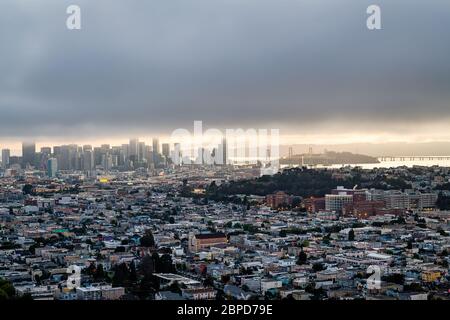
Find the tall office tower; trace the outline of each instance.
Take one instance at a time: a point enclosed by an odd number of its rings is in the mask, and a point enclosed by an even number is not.
[[[153,138],[152,143],[152,148],[153,148],[152,150],[154,154],[157,153],[155,154],[160,154],[159,141],[159,139],[157,138]]]
[[[228,158],[228,149],[227,149],[228,147],[226,138],[224,138],[222,139],[223,151],[223,164],[226,165],[227,165],[228,161],[227,156]]]
[[[124,160],[121,146],[112,146],[111,149],[110,153],[113,159],[113,167],[121,166],[124,164]]]
[[[119,155],[115,154],[112,154],[110,155],[112,162],[111,161],[112,168],[119,166]]]
[[[83,170],[83,152],[81,147],[79,148],[78,148],[73,157],[74,164],[73,165],[73,169],[78,170]]]
[[[129,144],[122,144],[121,149],[122,149],[121,154],[122,154],[124,163],[127,163],[129,159]]]
[[[47,167],[49,157],[50,158],[52,151],[51,147],[41,147],[40,152],[37,156],[37,157],[39,160],[39,168],[45,170]]]
[[[150,164],[154,164],[154,157],[153,152],[149,146],[146,151],[146,155],[147,163]]]
[[[215,160],[215,164],[222,165],[226,165],[227,163],[227,143],[226,138],[223,138],[221,144],[218,145],[217,152],[214,153]]]
[[[162,152],[163,156],[167,159],[169,159],[170,155],[170,145],[167,143],[163,143],[162,146]]]
[[[91,145],[83,145],[82,149],[83,147],[83,152],[90,151],[94,150],[93,149]]]
[[[69,151],[67,147],[68,146],[62,146],[58,147],[55,147],[54,149],[56,158],[58,159],[59,169],[62,170],[68,170],[69,168]]]
[[[70,146],[69,144],[70,154],[70,170],[74,170],[79,169],[81,168],[77,167],[77,163],[79,158],[78,153],[78,146],[75,144],[71,144]]]
[[[139,162],[143,162],[146,158],[146,147],[145,142],[139,142],[138,145],[138,160]]]
[[[53,151],[54,151],[54,155],[56,156],[61,155],[61,146],[54,146]]]
[[[172,152],[172,161],[173,161],[175,165],[181,165],[182,163],[182,153],[180,143],[174,143],[174,149]]]
[[[66,156],[67,154],[67,159],[68,165],[67,170],[72,170],[74,169],[75,161],[75,154],[77,150],[77,147],[74,145],[68,145],[67,147],[67,151]]]
[[[203,164],[204,156],[203,158],[204,154],[204,148],[201,147],[196,150],[197,155],[194,161],[195,164]]]
[[[96,163],[96,164],[104,165],[103,157],[109,155],[110,153],[110,145],[108,144],[102,144],[100,148],[100,163]],[[97,162],[97,159],[98,155],[96,155],[96,162]]]
[[[77,160],[78,146],[76,145],[62,145],[64,146],[56,147],[54,149],[55,156],[58,160],[58,169],[61,170],[71,170],[76,169],[77,165]]]
[[[51,152],[51,147],[43,147],[40,149],[40,153],[43,155],[51,155],[52,151]]]
[[[112,167],[112,159],[111,155],[107,154],[104,154],[102,157],[102,166],[105,171],[109,171]]]
[[[10,163],[10,150],[8,149],[3,149],[2,152],[2,167],[4,168],[8,168]]]
[[[94,147],[93,153],[94,157],[94,166],[101,165],[102,160],[103,150],[99,147]]]
[[[288,152],[288,156],[290,166],[292,163],[291,164],[293,157],[293,147],[291,147],[293,146],[289,147]]]
[[[47,167],[47,171],[48,177],[52,178],[56,177],[56,175],[58,168],[57,159],[55,158],[51,158],[49,159],[48,160]]]
[[[33,166],[35,165],[36,155],[36,146],[34,142],[23,142],[22,145],[22,164],[24,168],[28,165]]]
[[[154,165],[157,166],[159,165],[160,155],[159,143],[159,139],[157,138],[153,138],[152,143],[153,161]]]
[[[129,144],[128,155],[130,160],[134,162],[138,160],[138,150],[139,140],[137,139],[130,139]]]
[[[83,170],[88,171],[90,171],[94,169],[94,154],[92,150],[86,150],[83,154]]]

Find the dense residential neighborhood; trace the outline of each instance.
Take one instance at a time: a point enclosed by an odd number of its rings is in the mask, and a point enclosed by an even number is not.
[[[93,174],[75,170],[61,170],[53,177],[43,170],[13,166],[0,172],[0,299],[73,300],[213,300],[285,299],[306,300],[355,299],[378,300],[447,300],[450,296],[449,254],[450,248],[450,168],[424,167],[364,170],[360,168],[319,169],[289,168],[273,177],[259,177],[259,168],[247,167],[193,165],[188,167],[167,165],[159,168],[124,170],[98,170]],[[258,184],[271,185],[271,193],[262,192]],[[291,188],[299,183],[306,187],[302,190]],[[245,189],[245,193],[234,193],[234,189]],[[302,182],[306,174],[311,182]],[[308,191],[313,183],[317,191]]]

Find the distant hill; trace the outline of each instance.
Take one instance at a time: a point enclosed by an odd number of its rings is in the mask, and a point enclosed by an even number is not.
[[[441,142],[408,143],[402,142],[376,143],[356,143],[328,145],[324,144],[295,144],[289,145],[285,144],[280,146],[280,156],[287,157],[289,148],[292,148],[294,154],[308,153],[310,148],[312,149],[314,153],[326,153],[327,151],[344,152],[351,152],[357,154],[363,154],[376,157],[387,156],[446,156],[450,155],[450,142]]]
[[[285,157],[280,160],[280,164],[289,165],[297,165],[301,164],[306,165],[322,165],[345,164],[358,164],[375,163],[379,163],[378,159],[374,157],[359,154],[355,154],[348,152],[339,152],[329,151],[323,154],[302,154],[294,155],[289,158]]]

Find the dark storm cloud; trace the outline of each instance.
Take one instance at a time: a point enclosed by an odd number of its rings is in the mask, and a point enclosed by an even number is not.
[[[370,33],[365,27],[366,9],[374,1],[340,0],[182,0],[125,1],[113,0],[79,1],[44,0],[34,3],[22,0],[3,0],[0,5],[0,135],[9,137],[33,135],[55,136],[93,134],[102,135],[137,132],[170,131],[180,126],[190,126],[193,120],[204,120],[207,125],[223,127],[279,125],[286,128],[309,127],[338,121],[344,128],[350,124],[372,130],[388,130],[398,124],[430,122],[450,118],[450,43],[448,39],[450,27],[450,4],[447,0],[411,1],[375,1],[382,8],[383,30]],[[65,27],[66,7],[70,4],[79,4],[82,10],[82,31],[68,31]]]

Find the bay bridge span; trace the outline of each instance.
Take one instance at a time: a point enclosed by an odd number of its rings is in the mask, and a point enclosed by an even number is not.
[[[450,161],[450,156],[382,156],[377,159],[381,162],[391,162],[412,161]]]

